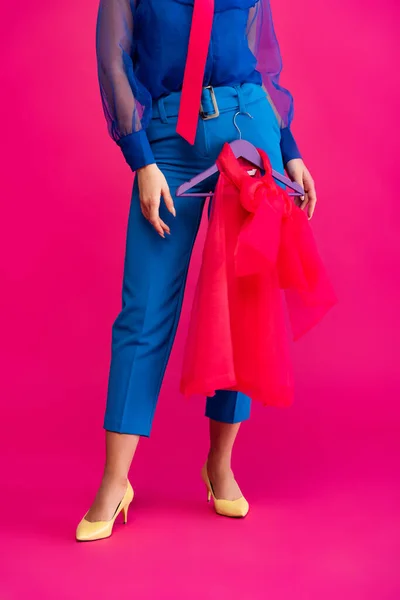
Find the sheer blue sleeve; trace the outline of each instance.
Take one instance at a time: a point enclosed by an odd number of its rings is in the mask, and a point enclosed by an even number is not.
[[[155,162],[145,130],[151,118],[152,99],[150,94],[137,78],[134,71],[134,57],[135,53],[134,28],[135,2],[131,0],[100,0],[97,23],[96,36],[96,47],[98,67],[98,75],[103,107],[110,135],[121,148],[127,162],[133,171]]]
[[[290,128],[293,117],[293,98],[290,92],[280,84],[280,76],[282,69],[282,59],[279,44],[275,32],[270,4],[270,0],[256,0],[254,7],[250,10],[247,34],[249,46],[257,60],[257,69],[261,74],[264,89],[277,117],[281,127],[281,148],[284,165],[293,158],[302,158]]]

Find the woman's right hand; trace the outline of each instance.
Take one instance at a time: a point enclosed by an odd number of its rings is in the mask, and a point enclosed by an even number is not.
[[[170,229],[166,223],[160,218],[159,211],[161,196],[162,196],[166,206],[170,213],[176,216],[173,200],[165,177],[155,163],[142,168],[137,171],[141,209],[144,216],[152,225],[156,231],[161,237],[165,238],[165,232],[170,234]]]

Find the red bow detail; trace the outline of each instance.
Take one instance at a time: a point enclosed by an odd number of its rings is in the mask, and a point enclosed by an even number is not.
[[[312,294],[321,275],[321,264],[312,231],[305,213],[293,202],[284,189],[277,185],[272,176],[272,168],[268,157],[265,152],[259,149],[265,173],[262,177],[251,177],[244,166],[236,160],[227,143],[217,162],[220,170],[240,191],[240,203],[247,215],[243,215],[243,223],[239,234],[235,251],[235,275],[241,277],[262,273],[266,270],[277,269],[281,289],[294,289]]]
[[[244,276],[262,272],[266,268],[274,268],[277,262],[281,239],[281,230],[283,222],[291,213],[291,203],[287,195],[272,181],[271,176],[267,175],[261,178],[251,178],[245,171],[240,184],[240,203],[249,214],[244,222],[239,235],[235,255],[235,267],[237,276]]]

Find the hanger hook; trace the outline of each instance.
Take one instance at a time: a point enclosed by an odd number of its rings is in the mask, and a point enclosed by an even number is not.
[[[246,112],[242,112],[239,110],[234,116],[233,121],[234,125],[237,130],[239,134],[239,140],[243,139],[242,138],[242,134],[240,129],[237,124],[236,119],[238,115],[242,114],[249,117],[249,118],[253,119],[253,117],[250,113]]]

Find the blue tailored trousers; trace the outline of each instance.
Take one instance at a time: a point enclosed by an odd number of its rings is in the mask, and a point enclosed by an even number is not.
[[[150,435],[156,404],[178,324],[192,250],[201,220],[205,197],[176,197],[175,192],[179,186],[213,164],[225,143],[238,139],[239,133],[234,124],[234,116],[240,111],[236,121],[243,138],[267,152],[274,169],[283,173],[283,167],[280,146],[280,128],[272,108],[262,88],[255,84],[244,84],[240,86],[214,88],[220,114],[217,118],[206,120],[200,118],[194,147],[175,133],[181,93],[173,93],[155,102],[153,108],[153,117],[147,131],[156,162],[166,177],[176,208],[175,219],[167,210],[161,200],[160,216],[170,227],[172,233],[163,240],[141,213],[137,177],[134,184],[128,224],[122,300],[122,309],[115,321],[112,332],[112,353],[104,428],[109,431],[146,436]],[[236,423],[249,418],[251,400],[241,393],[220,390],[206,402],[206,416],[219,422]],[[211,115],[215,113],[209,90],[204,88],[202,99],[203,110]],[[215,186],[217,175],[202,183],[195,191],[210,192]]]

